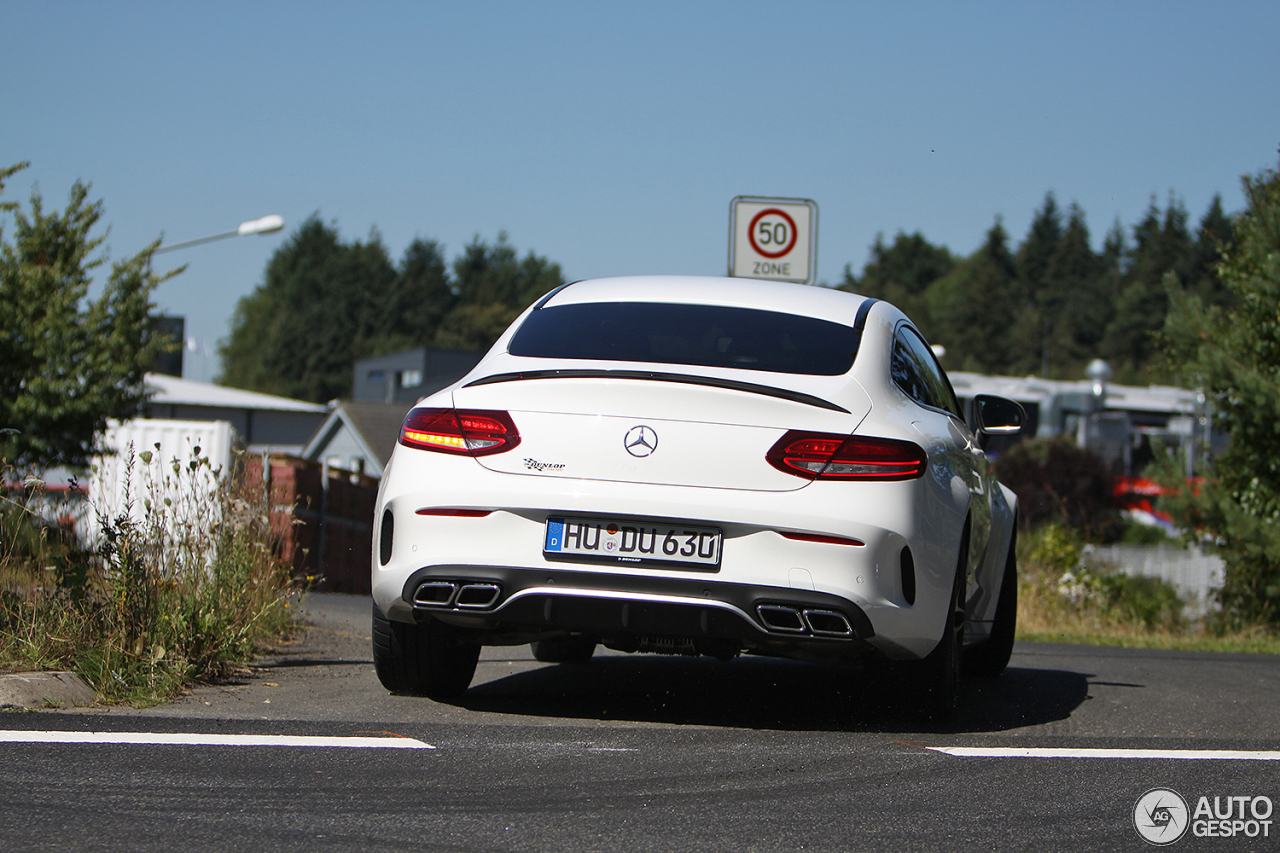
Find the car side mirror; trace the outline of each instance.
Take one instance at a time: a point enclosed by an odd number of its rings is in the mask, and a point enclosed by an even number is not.
[[[1026,414],[1022,405],[1012,399],[991,395],[976,395],[973,400],[973,427],[976,433],[990,435],[1014,435],[1022,432],[1026,419]]]

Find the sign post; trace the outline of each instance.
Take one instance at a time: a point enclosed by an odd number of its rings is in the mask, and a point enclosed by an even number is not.
[[[816,278],[817,204],[811,200],[738,196],[731,201],[729,260],[729,275],[735,277],[761,279],[813,284]]]

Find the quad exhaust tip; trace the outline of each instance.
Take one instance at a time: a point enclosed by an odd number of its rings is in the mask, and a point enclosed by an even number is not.
[[[443,580],[424,582],[418,586],[413,595],[413,606],[424,608],[455,609],[467,610],[488,608],[494,605],[501,595],[501,586],[495,583],[480,582],[472,583],[464,583],[456,581]]]
[[[784,605],[762,604],[757,606],[757,612],[762,622],[769,631],[796,635],[809,634],[820,637],[845,638],[853,638],[855,633],[847,617],[838,611],[815,609],[803,609]]]
[[[455,606],[462,609],[481,609],[490,607],[496,602],[501,593],[501,587],[493,583],[474,583],[460,586],[455,601]]]
[[[810,629],[816,636],[853,637],[854,632],[847,618],[839,612],[826,610],[805,610],[803,616]]]
[[[807,629],[799,609],[780,605],[764,604],[757,606],[757,611],[762,621],[767,628],[773,631],[796,634],[806,633]]]
[[[459,585],[450,581],[431,581],[420,584],[414,593],[413,602],[415,606],[438,607],[450,607]]]

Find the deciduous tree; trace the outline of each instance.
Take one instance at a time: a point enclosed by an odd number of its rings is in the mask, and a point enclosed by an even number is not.
[[[262,284],[238,302],[229,337],[219,345],[223,363],[222,384],[319,402],[350,394],[353,359],[376,353],[386,302],[397,274],[376,232],[366,241],[342,242],[334,226],[326,225],[313,215],[274,253],[268,263]]]
[[[1226,561],[1226,580],[1221,599],[1232,612],[1248,622],[1280,622],[1280,428],[1280,238],[1280,172],[1269,170],[1242,180],[1248,207],[1234,224],[1234,244],[1217,268],[1219,277],[1232,298],[1227,308],[1183,287],[1172,272],[1164,277],[1170,308],[1162,336],[1176,370],[1204,391],[1213,409],[1214,426],[1230,434],[1228,449],[1214,460],[1202,484],[1175,481],[1180,493],[1172,505],[1187,529],[1217,544]]]
[[[395,267],[376,232],[366,241],[343,242],[335,228],[312,216],[271,256],[261,285],[239,302],[229,337],[219,346],[224,365],[223,384],[319,402],[350,395],[354,360],[420,346],[475,350],[487,348],[530,302],[563,282],[559,266],[531,253],[521,260],[502,234],[492,247],[477,237],[453,263],[451,273],[438,243],[420,238],[411,243]]]
[[[102,237],[91,234],[104,213],[101,201],[89,202],[89,186],[78,181],[73,185],[65,211],[45,210],[40,192],[33,192],[28,212],[12,201],[0,204],[0,212],[12,215],[12,243],[0,225],[0,431],[0,456],[20,469],[39,470],[59,466],[86,468],[108,419],[132,416],[145,397],[144,374],[168,342],[156,332],[157,315],[150,297],[155,287],[181,269],[160,275],[152,272],[152,254],[159,244],[158,239],[137,254],[111,264],[101,295],[92,301],[87,298],[94,270],[107,264]],[[24,163],[0,171],[0,192],[5,180],[28,165]]]
[[[491,246],[476,237],[453,263],[453,286],[458,298],[456,304],[441,321],[434,339],[435,344],[444,348],[467,349],[487,349],[524,309],[539,297],[564,283],[559,265],[530,252],[521,260],[504,234],[500,234],[497,243]]]

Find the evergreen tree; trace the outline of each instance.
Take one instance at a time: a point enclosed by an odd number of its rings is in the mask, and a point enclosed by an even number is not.
[[[1127,271],[1127,262],[1130,252],[1124,229],[1118,217],[1104,239],[1103,249],[1099,259],[1105,275],[1111,280],[1109,291],[1113,296],[1119,292],[1122,280]]]
[[[887,301],[899,308],[913,320],[928,338],[935,333],[926,295],[929,286],[949,273],[955,265],[955,260],[946,247],[933,245],[917,231],[909,235],[899,231],[891,246],[886,246],[882,235],[878,235],[870,251],[870,257],[860,277],[853,276],[851,265],[847,265],[839,289]]]
[[[1081,378],[1084,365],[1100,355],[1100,343],[1114,304],[1113,280],[1108,279],[1103,261],[1093,252],[1083,211],[1074,202],[1069,209],[1068,221],[1045,271],[1040,301],[1049,318],[1046,359],[1049,366],[1049,375],[1058,378]]]
[[[971,256],[961,261],[949,275],[935,283],[929,292],[931,306],[939,326],[937,343],[941,343],[947,350],[944,361],[950,368],[989,373],[1003,373],[1009,365],[1011,342],[1010,335],[1018,306],[1015,261],[1007,245],[1008,235],[998,218],[987,234],[984,246]]]
[[[1041,297],[1040,291],[1047,277],[1050,265],[1063,234],[1062,216],[1054,194],[1051,190],[1046,195],[1043,204],[1034,216],[1026,237],[1018,249],[1016,256],[1016,268],[1026,297],[1034,301]]]
[[[1226,306],[1233,304],[1234,296],[1221,280],[1218,273],[1219,264],[1222,258],[1231,254],[1233,243],[1233,230],[1232,221],[1223,211],[1220,195],[1215,194],[1209,208],[1200,222],[1192,252],[1188,287],[1207,304]]]
[[[1187,213],[1180,201],[1171,198],[1163,215],[1152,201],[1144,218],[1134,229],[1135,244],[1122,289],[1117,298],[1114,316],[1103,335],[1102,349],[1116,373],[1117,380],[1136,382],[1151,381],[1148,369],[1157,354],[1154,334],[1164,326],[1168,303],[1165,275],[1171,272],[1178,287],[1185,287],[1192,269],[1193,247],[1187,225]]]
[[[898,234],[891,246],[878,234],[860,277],[847,265],[839,288],[890,301],[905,311],[933,341],[949,348],[949,366],[1012,375],[1034,374],[1063,379],[1079,378],[1088,362],[1100,356],[1111,361],[1118,382],[1152,382],[1149,367],[1158,354],[1151,335],[1163,325],[1168,303],[1163,277],[1171,271],[1179,285],[1198,293],[1206,304],[1230,305],[1235,298],[1218,277],[1217,260],[1232,244],[1232,222],[1215,196],[1193,239],[1188,231],[1186,209],[1173,196],[1162,212],[1153,200],[1141,221],[1132,228],[1132,244],[1118,219],[1107,233],[1100,253],[1093,250],[1084,211],[1074,203],[1063,213],[1051,191],[1035,214],[1027,234],[1011,258],[1002,226],[989,232],[984,246],[968,258],[957,259],[944,247],[933,246],[919,232]]]
[[[1020,297],[1025,302],[1018,313],[1016,330],[1013,339],[1012,361],[1023,371],[1045,375],[1049,372],[1048,345],[1053,312],[1045,303],[1046,295],[1044,291],[1049,268],[1062,236],[1063,229],[1061,215],[1053,192],[1047,192],[1042,206],[1033,219],[1027,235],[1017,251],[1016,260]]]
[[[1098,257],[1100,272],[1099,298],[1105,299],[1107,320],[1098,331],[1098,338],[1095,344],[1095,349],[1089,359],[1100,356],[1105,358],[1107,354],[1106,333],[1115,320],[1118,302],[1128,276],[1132,252],[1124,227],[1117,217],[1104,239],[1102,251]]]

